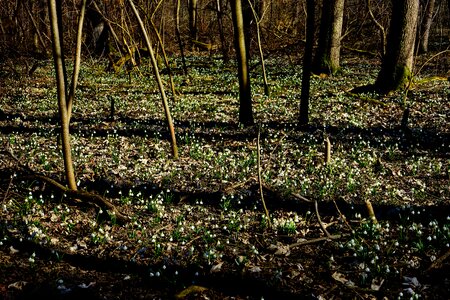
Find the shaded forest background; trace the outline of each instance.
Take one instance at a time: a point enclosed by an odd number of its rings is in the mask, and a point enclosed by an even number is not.
[[[131,10],[125,1],[116,0],[108,1],[87,1],[86,22],[83,44],[83,56],[111,55],[115,58],[146,48],[143,38]],[[48,10],[45,1],[4,1],[0,10],[1,30],[0,51],[1,57],[23,55],[38,57],[50,55],[50,32]],[[195,50],[212,54],[225,53],[229,55],[233,49],[233,37],[231,15],[229,1],[214,1],[196,0],[198,1],[180,1],[179,18],[179,26],[182,42],[187,51]],[[291,55],[297,57],[302,55],[302,46],[305,42],[306,30],[306,2],[290,0],[271,1],[265,0],[252,3],[260,19],[260,29],[263,49],[269,56],[274,53]],[[342,44],[345,51],[359,51],[363,54],[380,55],[382,47],[381,26],[387,35],[392,7],[390,1],[347,0],[345,4],[342,34]],[[137,6],[144,17],[145,26],[153,31],[150,35],[157,49],[162,46],[154,33],[158,31],[165,50],[168,54],[179,55],[180,50],[176,34],[176,1],[136,1]],[[449,9],[446,1],[422,1],[418,27],[418,42],[423,38],[422,28],[426,13],[424,9],[428,2],[435,2],[433,6],[430,34],[430,50],[441,51],[448,47],[449,31]],[[66,50],[74,49],[76,38],[76,31],[81,1],[63,1],[62,8],[64,35],[64,43]],[[256,26],[251,26],[250,41],[252,54],[257,54],[257,43],[254,31]],[[253,16],[248,14],[247,19],[254,24]],[[320,11],[316,15],[318,25],[321,17]],[[368,3],[372,14],[374,18],[369,15]],[[221,32],[225,43],[222,45]],[[317,34],[320,26],[316,26]],[[192,2],[197,6],[191,7]],[[320,6],[320,0],[316,5]]]

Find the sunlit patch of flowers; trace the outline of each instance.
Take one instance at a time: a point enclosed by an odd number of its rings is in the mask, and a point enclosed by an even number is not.
[[[94,244],[105,243],[109,242],[113,239],[113,235],[111,233],[111,228],[109,225],[106,225],[102,226],[98,226],[94,232],[93,230],[90,236],[91,240]]]
[[[298,225],[304,220],[295,213],[286,216],[276,217],[273,218],[272,221],[274,228],[281,234],[293,235],[298,233]]]
[[[40,225],[39,227],[38,224],[31,224],[29,225],[28,226],[28,232],[30,239],[41,241],[45,239],[46,239],[47,235],[46,235]]]
[[[415,269],[421,267],[419,256],[427,255],[429,262],[426,263],[429,264],[435,260],[439,250],[443,247],[449,247],[450,235],[449,231],[450,221],[450,217],[442,224],[434,219],[426,223],[415,222],[410,219],[405,218],[404,224],[392,227],[390,222],[375,223],[364,221],[354,231],[350,239],[344,242],[339,242],[339,248],[343,251],[354,257],[357,263],[355,266],[360,275],[361,284],[368,284],[373,279],[378,277],[387,278],[393,274],[397,274],[402,267],[403,261],[407,261],[410,269]],[[416,215],[421,211],[417,211],[404,209],[402,213],[407,213]],[[401,260],[398,260],[399,255],[405,258]],[[392,237],[398,238],[393,240]]]

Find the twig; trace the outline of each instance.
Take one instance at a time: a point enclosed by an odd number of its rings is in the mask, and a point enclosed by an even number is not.
[[[327,230],[324,224],[321,219],[318,209],[318,203],[316,199],[315,202],[315,210],[318,221],[321,228],[324,233],[326,234],[327,238],[331,238],[332,236]]]
[[[333,202],[341,218],[352,232],[353,229],[349,223],[348,222],[345,216],[346,215],[343,215],[338,206],[335,200],[333,200]]]
[[[386,51],[386,31],[382,24],[377,21],[371,9],[370,4],[370,0],[367,0],[367,7],[372,20],[378,28],[379,28],[382,40],[382,56],[384,56]]]
[[[282,193],[276,190],[268,185],[264,183],[261,183],[263,187],[263,189],[276,195],[276,197],[280,198],[284,198],[283,197]],[[313,203],[313,201],[297,193],[290,193],[289,195],[299,200],[309,203]]]
[[[185,246],[187,247],[187,246],[191,244],[196,240],[202,237],[203,236],[199,235],[195,237],[188,242],[187,242]]]
[[[13,152],[13,151],[9,142],[5,142],[3,146],[4,150],[3,152],[9,155],[17,164],[20,168],[30,172],[33,172],[33,170],[27,165],[22,164],[18,157],[17,158]]]
[[[301,200],[305,202],[312,203],[313,201],[301,195],[296,193],[292,193],[291,195],[299,200]]]
[[[260,148],[260,127],[258,127],[257,146],[257,162],[258,178],[260,195],[261,199],[265,212],[268,222],[269,227],[272,227],[269,212],[266,206],[263,194],[263,187],[261,175],[261,167]]]
[[[10,189],[12,185],[12,183],[14,176],[11,176],[10,179],[8,186],[6,191],[2,202],[4,202],[6,199]]]
[[[328,165],[330,164],[331,160],[331,143],[328,136],[325,139],[325,164]]]
[[[240,187],[244,186],[251,181],[257,179],[253,176],[247,179],[247,180],[243,182],[239,182],[232,185],[223,189],[222,191],[223,193],[228,194],[232,192],[236,189]]]
[[[342,48],[343,48],[350,51],[355,52],[359,54],[363,54],[371,56],[378,56],[378,54],[374,52],[370,51],[368,51],[360,49],[353,48],[345,45],[343,45]]]
[[[438,53],[437,53],[428,59],[422,64],[414,75],[417,76],[421,71],[426,64],[438,56],[439,56],[448,52],[450,52],[450,49],[446,48],[448,49],[442,51]]]
[[[288,245],[289,249],[293,249],[293,248],[305,245],[319,242],[323,241],[339,239],[345,235],[341,235],[337,234],[339,235],[331,235],[326,237],[322,237],[304,241],[298,242]]]

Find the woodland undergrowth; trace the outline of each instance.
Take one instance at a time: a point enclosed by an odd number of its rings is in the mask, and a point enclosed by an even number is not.
[[[213,298],[246,296],[253,299],[306,296],[328,298],[390,298],[408,299],[445,297],[450,291],[449,273],[450,229],[450,137],[449,74],[437,74],[432,66],[421,69],[407,94],[403,91],[386,95],[350,93],[353,87],[374,83],[379,66],[378,61],[344,56],[340,73],[336,77],[312,77],[310,126],[301,128],[297,124],[302,67],[274,59],[266,61],[272,97],[266,97],[256,60],[252,75],[255,126],[245,127],[238,124],[238,86],[233,65],[224,65],[217,57],[189,57],[189,77],[184,77],[177,59],[172,60],[177,96],[169,95],[179,148],[179,160],[171,160],[169,139],[161,103],[150,68],[144,64],[130,73],[108,73],[101,62],[90,61],[82,66],[71,124],[73,156],[79,188],[103,196],[130,219],[121,225],[114,214],[92,205],[83,205],[38,178],[30,179],[24,167],[64,183],[59,136],[56,94],[50,62],[37,70],[32,77],[16,77],[21,71],[19,66],[1,65],[0,77],[4,83],[0,88],[0,142],[4,149],[0,154],[0,249],[4,254],[0,261],[0,293],[13,297],[26,291],[18,282],[37,286],[48,285],[55,295],[70,294],[77,290],[87,290],[97,296],[102,294],[122,298],[126,291],[151,297],[206,295]],[[401,123],[406,107],[410,113],[407,125]],[[371,204],[375,212],[371,219],[366,204]],[[264,211],[261,197],[267,205],[268,217]],[[332,150],[327,156],[327,139]]]

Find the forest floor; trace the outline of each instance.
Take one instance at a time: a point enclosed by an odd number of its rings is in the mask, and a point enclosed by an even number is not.
[[[105,65],[92,60],[83,65],[71,124],[73,155],[78,187],[110,200],[129,220],[123,224],[114,214],[89,203],[71,200],[59,189],[35,175],[40,174],[64,183],[64,173],[58,134],[58,115],[55,84],[50,61],[42,62],[32,76],[26,76],[31,64],[30,60],[3,61],[0,65],[0,202],[0,297],[7,299],[24,299],[40,297],[51,299],[262,299],[447,299],[450,294],[450,76],[450,58],[441,56],[428,62],[413,81],[409,91],[382,96],[370,93],[355,95],[350,89],[375,82],[379,60],[343,55],[341,72],[338,76],[312,78],[309,127],[299,128],[297,122],[301,83],[301,68],[296,59],[268,59],[267,64],[271,97],[264,96],[260,67],[255,61],[252,76],[255,126],[243,127],[238,124],[238,87],[233,65],[225,65],[215,57],[188,57],[189,76],[183,75],[179,61],[174,62],[174,80],[178,94],[175,99],[168,93],[176,130],[180,159],[172,160],[168,135],[160,98],[150,69],[144,65],[130,74],[105,72]],[[331,146],[331,159],[326,163],[325,143],[328,138]],[[367,203],[372,204],[377,222],[368,216]],[[418,69],[427,57],[418,59]],[[267,218],[263,205],[263,198],[269,214]],[[405,123],[405,107],[410,115]]]

